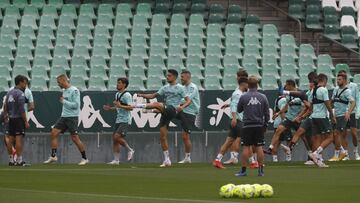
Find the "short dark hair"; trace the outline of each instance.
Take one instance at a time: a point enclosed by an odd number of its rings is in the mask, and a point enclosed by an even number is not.
[[[346,74],[348,73],[344,70],[339,70],[338,74]]]
[[[19,85],[21,82],[27,82],[28,81],[27,77],[26,77],[22,75],[17,75],[14,79],[15,85]]]
[[[248,83],[248,78],[246,77],[240,77],[238,80],[238,84],[241,85],[243,83]]]
[[[317,73],[314,71],[313,71],[309,73],[307,77],[308,77],[309,84],[310,83],[314,83],[314,81],[315,81],[317,77]]]
[[[120,79],[119,77],[117,81],[119,82],[120,81],[125,84],[125,88],[127,88],[129,84],[129,83],[128,79],[124,77],[120,77]]]
[[[289,85],[293,87],[296,87],[296,84],[294,80],[293,79],[289,79],[287,80],[286,81],[286,85]]]
[[[191,72],[188,70],[182,70],[181,74],[189,74],[191,77]]]
[[[317,80],[320,81],[322,81],[323,82],[328,80],[328,78],[325,74],[321,73],[317,76]]]
[[[341,73],[339,72],[337,76],[338,77],[343,77],[346,81],[347,79],[347,74],[345,73]]]
[[[240,68],[237,72],[237,77],[240,77],[238,78],[243,77],[244,77],[248,78],[248,74],[246,70],[242,68]]]
[[[255,88],[259,87],[258,86],[258,80],[256,76],[250,76],[248,79],[248,86],[250,89]]]
[[[168,73],[169,73],[173,75],[177,78],[178,76],[178,71],[177,71],[174,69],[168,69]]]

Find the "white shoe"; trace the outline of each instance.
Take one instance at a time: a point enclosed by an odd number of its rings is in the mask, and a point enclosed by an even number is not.
[[[177,163],[182,164],[191,163],[191,159],[189,158],[185,158],[181,161]]]
[[[311,153],[308,154],[308,155],[312,160],[315,164],[319,166],[319,162],[321,161],[319,158],[317,153],[315,152]]]
[[[355,159],[356,160],[360,160],[360,156],[359,153],[355,152],[357,153],[354,153]]]
[[[291,152],[289,150],[290,153],[286,152],[286,161],[288,162],[292,160],[292,156]]]
[[[171,165],[171,161],[170,160],[166,160],[159,166],[162,168],[166,167],[170,167]]]
[[[133,158],[135,151],[136,150],[130,150],[128,153],[127,161],[131,161]]]
[[[278,162],[278,158],[277,157],[273,157],[273,162]]]
[[[312,160],[308,160],[303,164],[308,165],[314,165],[315,164]]]
[[[238,159],[236,158],[231,158],[223,163],[226,165],[237,164],[238,163]]]
[[[317,165],[321,168],[327,168],[330,167],[323,162],[319,160]]]
[[[350,160],[349,156],[347,155],[346,157],[342,159],[342,161],[346,161]]]
[[[80,162],[79,161],[78,165],[85,165],[89,163],[89,160],[88,159],[84,159],[82,158]]]
[[[113,161],[106,163],[109,165],[119,165],[120,162],[117,160],[111,160]]]
[[[56,155],[55,157],[50,156],[47,160],[42,163],[47,164],[58,162],[57,161],[58,159]]]

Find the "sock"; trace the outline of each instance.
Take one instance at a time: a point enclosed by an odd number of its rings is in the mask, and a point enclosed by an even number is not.
[[[165,151],[163,151],[164,156],[165,160],[169,160],[170,159],[169,156],[169,151],[167,150]]]
[[[146,108],[146,104],[138,103],[140,104],[136,104],[134,105],[135,107],[136,108]]]
[[[290,150],[292,150],[296,143],[292,142],[290,142],[289,146]]]
[[[241,173],[245,173],[246,171],[246,167],[242,167],[241,169]]]
[[[234,159],[235,158],[234,153],[234,152],[230,152],[231,158],[232,159]]]
[[[191,153],[185,153],[185,157],[186,159],[190,159],[190,157]]]
[[[270,151],[271,150],[275,147],[271,144],[269,146]]]
[[[261,173],[263,173],[263,165],[259,165],[258,171],[259,175]]]
[[[216,160],[221,161],[223,157],[223,155],[219,153],[216,158]]]
[[[114,152],[114,160],[119,161],[120,159],[120,153],[118,152]]]
[[[56,157],[57,149],[55,148],[53,149],[52,149],[51,153],[51,157]]]
[[[257,160],[257,156],[258,155],[254,154],[251,156],[253,157],[253,161],[256,162]]]
[[[344,152],[348,157],[348,150],[344,150]]]
[[[239,153],[237,152],[233,152],[234,154],[234,158],[236,158],[237,160]]]
[[[21,163],[23,161],[22,156],[18,156],[17,159],[17,163]]]
[[[344,146],[340,146],[340,149],[341,153],[346,153],[346,150],[342,147]]]
[[[341,150],[335,150],[335,153],[334,155],[337,159],[339,157],[340,151]]]
[[[324,161],[322,154],[319,154],[318,156],[320,161]]]
[[[353,149],[354,154],[358,153],[358,149],[357,146],[354,146],[354,151]]]
[[[81,152],[81,155],[83,159],[87,159],[85,151]]]
[[[323,150],[323,149],[320,145],[315,152],[318,154],[320,154]]]
[[[278,156],[276,155],[272,155],[273,161],[278,161]]]
[[[14,163],[14,157],[11,153],[11,155],[9,155],[9,162]]]
[[[129,151],[133,151],[133,149],[127,144],[129,143],[126,143],[125,148]]]

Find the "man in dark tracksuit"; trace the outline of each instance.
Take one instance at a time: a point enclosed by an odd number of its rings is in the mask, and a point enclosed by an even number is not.
[[[257,90],[258,84],[258,80],[255,76],[251,76],[248,80],[248,86],[249,90],[247,93],[243,94],[239,101],[238,106],[238,111],[239,113],[243,112],[243,132],[242,143],[243,147],[242,160],[242,167],[240,171],[234,175],[239,176],[247,176],[246,170],[247,162],[251,154],[251,147],[255,145],[257,157],[259,165],[258,172],[258,176],[264,176],[263,167],[264,155],[262,147],[264,144],[264,133],[266,130],[268,122],[270,118],[269,109],[269,104],[267,99],[265,95],[258,92]]]

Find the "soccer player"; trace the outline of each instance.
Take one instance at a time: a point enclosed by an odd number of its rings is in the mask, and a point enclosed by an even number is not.
[[[263,166],[264,156],[262,147],[264,144],[264,134],[266,130],[270,116],[269,111],[269,104],[267,99],[265,95],[258,92],[257,90],[258,84],[258,80],[255,76],[251,76],[248,80],[248,85],[249,91],[241,96],[239,101],[237,110],[239,113],[243,112],[243,120],[242,141],[243,149],[241,161],[242,165],[241,169],[235,176],[247,176],[246,168],[248,160],[251,155],[251,146],[255,146],[255,148],[259,165],[258,172],[258,176],[264,176]]]
[[[22,158],[23,146],[23,139],[25,135],[25,129],[29,128],[29,124],[27,120],[25,108],[25,100],[26,100],[24,92],[27,85],[27,80],[26,76],[19,75],[15,77],[15,87],[7,93],[4,108],[4,120],[8,122],[8,131],[9,139],[7,145],[10,160],[9,161],[9,165],[24,166],[25,164]],[[12,148],[15,143],[16,154],[17,156],[16,163],[12,156]]]
[[[285,113],[279,111],[282,109],[286,106],[287,102],[285,96],[280,95],[275,101],[274,110],[273,120],[274,120],[273,126],[274,128],[274,132],[276,132],[281,122],[282,123],[284,121],[285,117]],[[281,135],[279,139],[279,141],[286,141],[289,139],[291,139],[291,131],[289,130],[285,130]],[[275,150],[271,150],[273,162],[278,162],[278,158],[277,154]],[[291,155],[290,157],[286,156],[288,162],[289,161],[291,160]],[[287,152],[285,148],[285,153]]]
[[[359,90],[360,92],[358,85],[355,83],[351,82],[348,80],[347,86],[351,91],[353,99],[354,98],[356,105],[355,109],[352,113],[350,117],[350,119],[348,123],[348,127],[350,127],[351,134],[352,138],[352,142],[354,147],[353,151],[355,159],[356,160],[360,160],[360,156],[358,150],[358,140],[357,135],[358,137],[357,128],[357,120],[359,119],[360,109],[359,103],[360,101]],[[346,137],[346,131],[345,131],[343,136],[342,137],[342,145],[345,147],[347,156],[342,160],[349,160],[349,156],[347,152],[347,147],[348,145]],[[338,74],[347,74],[345,70],[340,70]]]
[[[168,136],[168,128],[171,120],[175,118],[181,121],[181,125],[184,131],[189,131],[189,124],[184,115],[183,114],[183,110],[190,105],[191,99],[186,95],[185,88],[181,85],[177,83],[178,72],[173,69],[169,69],[166,77],[168,84],[159,89],[158,92],[151,94],[138,94],[138,96],[148,99],[152,99],[158,96],[164,97],[165,103],[156,102],[152,103],[144,104],[136,104],[132,107],[138,108],[153,109],[157,112],[159,112],[162,114],[159,126],[160,126],[160,142],[163,152],[164,156],[164,160],[160,167],[166,167],[171,166],[171,162],[168,149],[167,134]],[[184,98],[185,102],[182,102]]]
[[[313,132],[312,141],[313,149],[317,149],[309,154],[310,158],[320,167],[329,167],[321,160],[321,153],[327,146],[333,142],[332,126],[330,122],[328,117],[328,113],[329,113],[332,124],[336,124],[336,119],[334,116],[332,109],[331,101],[329,98],[328,91],[326,87],[328,77],[324,74],[319,74],[317,78],[318,82],[317,86],[313,89],[312,93],[309,98],[309,100],[311,103],[311,107],[313,111],[311,115],[312,119],[312,134]],[[324,137],[324,139],[321,138]]]
[[[274,115],[275,119],[280,113],[281,112],[286,112],[285,114],[285,118],[280,124],[276,130],[269,147],[268,151],[275,155],[277,154],[277,149],[280,143],[279,142],[281,136],[283,132],[294,130],[298,130],[300,124],[299,120],[296,119],[298,115],[302,112],[302,107],[304,102],[304,105],[310,106],[310,105],[305,99],[303,100],[299,99],[301,98],[291,96],[289,95],[290,96],[286,96],[286,105],[279,112]],[[293,80],[287,80],[285,85],[285,89],[288,91],[297,91],[295,81]],[[287,159],[291,159],[291,152],[289,148],[285,147],[287,156]]]
[[[347,86],[347,75],[339,73],[337,77],[337,86],[334,90],[332,96],[332,100],[334,107],[336,119],[336,124],[334,137],[335,149],[335,153],[333,157],[328,161],[339,161],[345,158],[347,154],[345,150],[341,145],[341,137],[346,134],[346,126],[350,119],[350,117],[355,107],[355,101],[352,95],[351,91]],[[350,108],[348,107],[350,103]]]
[[[78,134],[78,119],[80,111],[80,91],[75,87],[70,84],[68,79],[66,75],[62,74],[57,77],[57,82],[60,88],[63,89],[63,93],[59,100],[63,105],[62,109],[62,113],[60,119],[56,123],[52,129],[51,134],[51,154],[49,158],[43,164],[48,164],[56,162],[58,160],[57,156],[58,138],[60,134],[66,132],[64,131],[69,131],[71,136],[72,140],[76,145],[81,154],[82,158],[78,165],[86,165],[89,161],[86,156],[84,144],[81,141]]]
[[[131,116],[130,111],[133,109],[130,104],[133,103],[131,94],[125,90],[129,86],[129,82],[127,78],[118,78],[117,83],[117,89],[118,91],[115,95],[115,99],[113,103],[114,106],[106,105],[103,106],[103,109],[107,111],[111,110],[117,112],[116,120],[114,130],[113,137],[112,135],[113,141],[113,146],[114,160],[113,160],[107,164],[114,165],[119,165],[120,159],[120,145],[124,147],[128,150],[128,155],[127,160],[130,161],[133,159],[134,151],[129,145],[125,139],[129,126],[131,123]]]
[[[224,143],[221,147],[219,152],[216,158],[213,162],[213,166],[220,169],[224,169],[225,167],[223,166],[221,161],[225,152],[231,147],[237,138],[241,136],[242,132],[242,120],[243,116],[242,113],[238,113],[237,110],[237,106],[239,102],[239,100],[244,93],[247,92],[248,86],[247,81],[248,79],[244,77],[240,77],[238,81],[238,83],[239,87],[233,92],[230,105],[231,119],[230,127],[228,135]]]
[[[190,138],[191,130],[192,129],[194,128],[195,124],[196,116],[199,112],[200,106],[200,99],[198,87],[193,83],[191,81],[191,73],[187,70],[183,70],[181,74],[181,82],[185,89],[185,93],[189,98],[191,100],[191,104],[188,107],[184,108],[183,113],[182,115],[184,120],[188,123],[189,127],[189,129],[184,129],[182,135],[183,140],[185,148],[185,158],[181,161],[178,163],[191,163],[191,150],[192,146]]]

